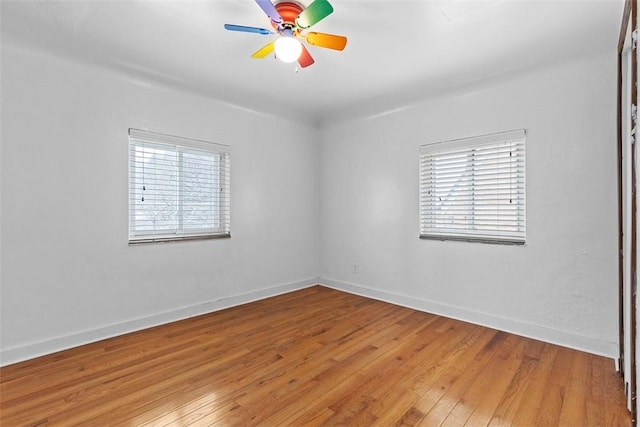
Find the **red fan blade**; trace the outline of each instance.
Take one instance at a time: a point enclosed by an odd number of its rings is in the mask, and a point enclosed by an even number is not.
[[[309,52],[303,44],[302,46],[302,52],[298,60],[299,65],[303,68],[307,67],[311,65],[315,62],[313,58],[310,54]]]

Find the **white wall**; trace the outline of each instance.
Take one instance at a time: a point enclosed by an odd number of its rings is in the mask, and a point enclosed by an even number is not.
[[[532,71],[527,74],[442,95],[388,115],[333,124],[320,131],[307,126],[243,110],[96,67],[2,45],[1,145],[0,360],[3,364],[155,324],[302,287],[316,282],[318,273],[327,285],[601,354],[617,357],[617,230],[615,132],[615,56],[594,56]],[[527,128],[527,245],[523,247],[418,240],[418,148],[420,144],[519,128]],[[232,239],[129,247],[127,243],[127,129],[131,127],[230,144],[232,148]],[[282,139],[283,130],[306,138]]]
[[[318,131],[310,127],[220,104],[210,99],[141,81],[104,69],[2,45],[1,178],[2,216],[0,357],[3,364],[139,328],[235,304],[316,283],[319,269],[318,244]],[[128,146],[127,131],[129,127],[228,144],[232,152],[232,239],[134,246],[128,247]],[[289,138],[285,136],[304,134],[305,138]]]
[[[321,234],[320,249],[322,282],[338,288],[418,308],[617,358],[617,298],[616,103],[616,59],[614,53],[540,68],[521,75],[460,90],[387,115],[338,123],[323,130],[321,153]],[[527,242],[525,247],[418,240],[418,148],[421,144],[521,128],[527,129]]]

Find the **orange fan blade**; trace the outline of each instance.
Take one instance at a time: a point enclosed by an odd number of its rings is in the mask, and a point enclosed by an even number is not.
[[[266,45],[254,53],[251,57],[255,59],[261,59],[267,56],[274,51],[275,42],[271,42]]]
[[[347,43],[347,38],[343,36],[321,33],[313,32],[309,32],[306,37],[306,41],[311,45],[342,51],[345,47]]]
[[[302,44],[302,52],[298,60],[299,65],[303,68],[307,67],[311,65],[315,62],[313,58],[310,54],[306,47]]]

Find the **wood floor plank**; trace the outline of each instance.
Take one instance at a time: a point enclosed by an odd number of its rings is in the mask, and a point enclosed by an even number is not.
[[[621,383],[611,360],[463,322],[314,285],[306,289],[67,350],[0,369],[0,426],[66,425],[133,425],[137,426],[290,425],[381,425],[520,425],[524,426],[583,425],[629,426],[630,422]]]
[[[558,352],[557,346],[547,344],[543,344],[538,360],[534,358],[537,362],[531,379],[526,386],[526,389],[519,398],[520,401],[517,408],[512,408],[516,413],[512,412],[508,420],[508,424],[518,426],[531,424],[541,409],[546,390],[548,390],[553,368],[557,358]]]
[[[312,412],[327,407],[333,410],[330,406],[338,395],[345,399],[353,394],[354,390],[365,382],[365,379],[386,369],[385,363],[389,354],[400,350],[404,347],[413,344],[409,342],[401,342],[398,337],[429,327],[429,324],[396,323],[391,327],[373,334],[360,337],[362,349],[367,349],[366,353],[360,354],[351,351],[350,356],[342,360],[329,370],[313,378],[309,384],[309,390],[302,389],[297,391],[304,391],[304,397],[265,420],[270,425],[279,425],[290,423],[294,425],[304,421]]]
[[[569,374],[568,382],[565,388],[565,394],[559,422],[560,425],[571,425],[571,423],[578,425],[586,425],[586,407],[588,382],[586,378],[589,359],[589,355],[585,353],[574,354],[573,361]]]
[[[449,349],[445,346],[448,342],[438,337],[426,344],[419,342],[417,346],[395,348],[380,359],[374,372],[361,382],[354,384],[352,390],[344,391],[349,397],[335,401],[328,406],[336,413],[333,418],[334,424],[347,424],[358,423],[356,419],[361,419],[363,415],[373,414],[376,419],[380,412],[388,411],[393,408],[381,408],[383,395],[381,391],[381,384],[389,382],[392,378],[403,379],[402,368],[409,370],[413,360],[431,357],[437,358],[444,357]],[[460,337],[468,331],[459,331]],[[365,425],[365,419],[358,424]]]
[[[517,370],[509,385],[503,395],[490,420],[489,425],[491,427],[507,426],[512,424],[513,418],[524,394],[526,388],[527,382],[532,380],[535,367],[535,362],[529,358],[524,358]]]
[[[457,397],[457,403],[446,418],[442,421],[442,425],[451,426],[461,426],[466,424],[475,412],[476,416],[487,416],[487,405],[486,398],[495,398],[496,394],[502,395],[501,388],[506,381],[510,381],[513,373],[505,368],[515,369],[515,363],[519,361],[514,357],[510,358],[511,354],[519,348],[523,350],[526,343],[517,337],[500,332],[486,348],[490,355],[490,359],[483,364],[480,373],[468,387]],[[438,421],[425,419],[427,424]],[[500,387],[496,388],[496,381],[500,381]],[[511,361],[510,366],[505,363],[509,360]]]
[[[557,348],[557,353],[547,385],[544,389],[543,398],[539,408],[536,414],[524,414],[520,417],[524,417],[535,425],[559,425],[560,421],[560,416],[564,402],[565,390],[574,356],[576,352],[563,348],[552,346]]]
[[[371,393],[376,399],[376,404],[372,406],[372,411],[381,423],[390,423],[405,416],[407,406],[411,407],[425,392],[444,392],[459,374],[467,367],[470,360],[488,343],[495,333],[495,331],[469,324],[460,324],[465,327],[460,329],[463,338],[459,340],[451,340],[445,345],[435,351],[429,351],[429,346],[412,358],[399,365],[395,375],[400,379],[392,389],[384,387],[379,387]],[[435,388],[434,384],[439,384]],[[437,363],[433,363],[435,359]]]
[[[603,363],[603,358],[598,358],[590,357],[588,360],[588,365],[586,381],[587,381],[586,400],[586,418],[591,425],[603,426],[605,421],[604,398],[603,394],[605,390],[597,385],[604,383],[604,373],[605,369]]]
[[[413,377],[414,389],[420,397],[411,405],[407,414],[411,418],[419,418],[413,422],[421,422],[428,423],[430,419],[438,423],[446,418],[458,401],[461,394],[468,389],[482,369],[486,361],[490,358],[492,353],[483,350],[496,336],[497,331],[486,328],[478,327],[481,336],[461,354],[460,357],[456,357],[447,369],[439,378],[431,375],[425,376],[423,372]],[[417,414],[422,414],[420,418]]]
[[[622,406],[626,408],[627,402],[626,396],[619,390],[622,386],[620,377],[614,372],[613,365],[613,361],[607,360],[604,364],[605,369],[604,378],[604,386],[605,420],[603,425],[608,426],[625,426],[630,424],[628,412],[619,410]]]
[[[524,358],[523,353],[527,343],[519,342],[510,357],[500,364],[501,375],[493,380],[488,386],[475,409],[465,424],[469,426],[480,425],[489,425],[494,415],[496,410],[509,394],[509,387],[516,382],[518,372],[526,369],[528,376],[530,366],[527,359]],[[517,387],[521,385],[519,382]]]
[[[246,359],[242,365],[249,365],[247,370],[241,369],[242,370],[229,371],[229,375],[218,377],[216,383],[217,388],[224,387],[226,383],[231,383],[235,387],[245,384],[247,379],[251,379],[252,374],[259,374],[263,370],[255,368],[264,368],[261,364],[268,363],[271,371],[277,372],[286,362],[281,354],[283,349],[280,341],[275,341],[269,338],[266,341],[254,339],[249,347],[256,346],[255,351],[252,351],[252,357]],[[142,406],[134,406],[128,405],[132,412],[146,411],[142,416],[135,416],[135,422],[142,422],[158,413],[160,411],[167,411],[162,405],[158,406],[159,402],[165,402],[165,406],[177,403],[173,400],[176,393],[182,395],[177,399],[184,400],[185,393],[192,394],[190,390],[182,390],[178,389],[170,395],[154,394],[155,400]],[[273,330],[268,335],[280,340],[287,341],[287,345],[291,345],[292,340],[289,339],[283,340],[282,337],[287,337],[295,331],[295,327],[292,328],[284,325],[278,329],[274,324],[271,324]],[[261,361],[258,363],[253,362],[254,357],[264,353],[266,348],[272,357],[261,357]],[[194,388],[196,393],[201,392],[196,386],[195,380],[188,382],[190,388]],[[226,380],[230,375],[230,381],[224,382],[222,380]],[[125,407],[121,406],[120,412],[124,411]],[[140,400],[136,403],[141,404],[142,400]],[[203,382],[201,377],[198,382]],[[146,410],[151,405],[152,409]],[[303,341],[303,343],[310,344],[307,342]],[[249,335],[253,335],[252,331]],[[202,377],[202,373],[198,376]]]

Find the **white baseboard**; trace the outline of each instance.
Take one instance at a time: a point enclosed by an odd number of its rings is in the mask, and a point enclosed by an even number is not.
[[[241,294],[222,297],[218,299],[191,306],[185,307],[140,318],[47,340],[0,350],[0,367],[86,344],[140,330],[212,312],[305,288],[318,284],[318,277],[308,279],[256,290]]]
[[[199,304],[107,326],[42,341],[0,350],[0,367],[63,350],[136,331],[220,310],[309,287],[318,284],[342,291],[468,322],[567,347],[615,359],[618,357],[618,347],[616,343],[606,341],[573,333],[466,309],[420,298],[375,289],[357,284],[315,277],[304,280],[261,289],[241,294],[228,296]]]
[[[375,289],[357,284],[339,281],[321,277],[318,282],[324,286],[374,299],[468,322],[558,345],[614,359],[618,358],[618,347],[616,343],[543,326],[497,316],[429,300],[381,290]]]

